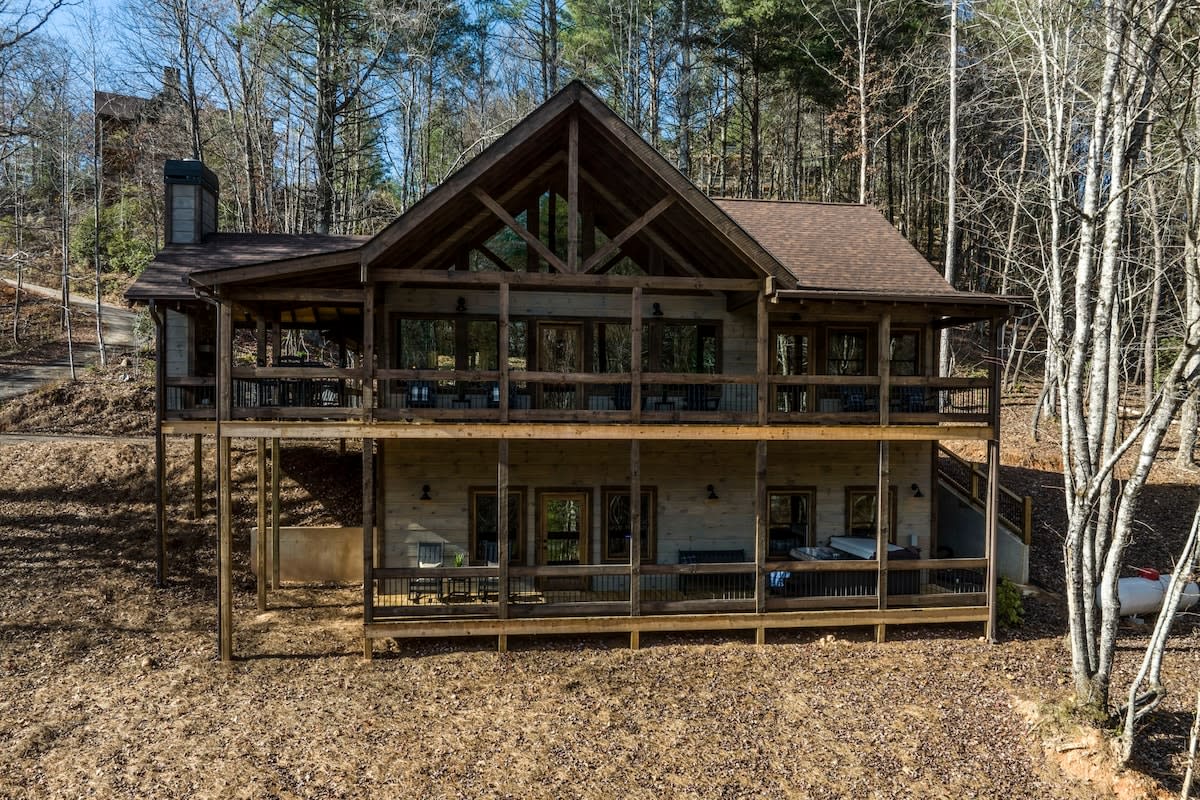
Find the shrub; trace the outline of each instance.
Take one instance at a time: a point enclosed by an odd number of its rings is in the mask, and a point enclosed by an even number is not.
[[[1021,625],[1024,615],[1024,611],[1020,588],[1007,578],[1002,577],[999,581],[996,600],[997,604],[997,620],[1000,626],[1006,628],[1014,628]]]

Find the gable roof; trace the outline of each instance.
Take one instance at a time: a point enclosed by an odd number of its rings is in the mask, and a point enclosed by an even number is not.
[[[543,190],[546,182],[566,196],[552,181],[567,173],[561,155],[566,148],[568,119],[575,114],[578,124],[580,186],[593,195],[593,206],[607,211],[610,237],[666,196],[673,204],[654,220],[654,230],[634,235],[621,249],[635,252],[644,238],[652,240],[679,267],[684,260],[712,277],[771,277],[789,287],[793,280],[785,268],[579,80],[567,85],[376,235],[363,250],[364,279],[374,266],[412,266],[415,253],[423,266],[437,267],[434,256],[446,256],[447,242],[486,238],[499,222],[469,190],[482,188],[514,217],[523,209],[530,189]]]
[[[651,223],[620,244],[620,252],[639,257],[655,247],[677,273],[715,277],[774,277],[777,290],[796,292],[867,293],[899,299],[950,302],[977,295],[956,291],[876,209],[866,205],[709,198],[580,82],[574,80],[373,237],[260,234],[218,234],[207,237],[202,245],[168,245],[127,292],[129,300],[193,298],[193,285],[210,286],[247,281],[277,283],[321,273],[329,282],[362,284],[374,268],[452,268],[455,248],[478,247],[504,223],[481,201],[484,194],[514,218],[546,190],[566,196],[568,129],[578,138],[579,184],[597,224],[610,238],[653,207],[659,210]]]

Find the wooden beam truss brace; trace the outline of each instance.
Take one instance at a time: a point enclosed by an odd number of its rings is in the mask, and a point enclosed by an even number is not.
[[[646,212],[629,224],[619,233],[607,242],[594,253],[583,263],[581,272],[587,273],[595,271],[597,266],[603,263],[627,241],[640,232],[656,218],[674,203],[675,198],[669,196],[659,201]]]
[[[558,272],[570,272],[569,267],[539,239],[535,237],[485,191],[479,187],[475,186],[471,188],[472,194],[487,208],[538,253],[539,256]]]
[[[513,268],[506,263],[501,257],[483,243],[479,243],[473,248],[495,265],[502,271],[507,272],[514,272]]]

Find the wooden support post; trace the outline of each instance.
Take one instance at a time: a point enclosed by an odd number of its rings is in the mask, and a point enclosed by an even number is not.
[[[222,423],[230,419],[232,402],[232,308],[228,301],[218,304],[217,349],[217,388],[216,433],[218,445],[218,512],[217,516],[218,534],[218,654],[221,661],[230,661],[233,657],[232,558],[232,492],[231,439],[222,435]]]
[[[268,577],[267,554],[269,546],[269,536],[267,522],[267,489],[266,438],[260,437],[256,441],[257,449],[257,504],[256,549],[255,569],[258,611],[264,613],[267,609],[267,587]]]
[[[374,439],[364,438],[362,442],[362,517],[363,539],[362,551],[363,559],[363,613],[364,625],[372,624],[373,620],[374,596],[374,536],[376,521],[375,443]],[[371,659],[373,655],[372,640],[364,635],[364,658]]]
[[[766,611],[767,578],[765,565],[768,548],[768,507],[767,484],[768,475],[767,442],[761,440],[756,442],[755,455],[755,569],[755,611],[763,615]]]
[[[574,273],[579,272],[580,232],[579,207],[579,124],[578,113],[572,113],[569,120],[568,143],[568,167],[567,204],[568,220],[567,265],[568,271]]]
[[[632,422],[636,424],[641,422],[642,394],[641,374],[642,370],[641,356],[642,348],[642,291],[639,286],[632,289],[631,316],[631,400],[630,409]]]
[[[155,437],[155,510],[156,532],[156,586],[163,587],[166,581],[167,525],[166,512],[167,500],[166,439],[160,428]]]
[[[227,662],[233,659],[232,529],[232,497],[231,438],[218,437],[218,609],[219,613],[218,654],[221,661]]]
[[[634,439],[630,441],[630,480],[629,491],[630,513],[630,542],[629,549],[630,565],[629,590],[630,614],[634,617],[641,616],[641,591],[640,587],[642,531],[640,451],[640,440]]]
[[[165,586],[166,572],[166,464],[165,442],[162,427],[166,410],[165,386],[166,374],[166,326],[165,311],[160,311],[152,301],[149,307],[155,328],[156,358],[155,433],[155,538],[156,558],[155,581],[157,587]]]
[[[876,522],[876,554],[878,575],[877,584],[878,610],[882,611],[887,609],[888,566],[888,549],[891,537],[890,530],[890,441],[881,439],[878,444],[878,472]],[[876,641],[882,643],[886,637],[886,625],[881,623],[876,626]]]
[[[998,578],[996,569],[999,486],[999,441],[994,439],[987,443],[987,459],[988,469],[985,511],[985,549],[987,557],[986,580],[986,596],[988,608],[988,618],[985,635],[989,642],[995,643],[997,639],[997,616],[996,599]]]
[[[258,366],[263,367],[267,365],[267,325],[265,317],[260,316],[256,320],[255,334],[256,352],[256,362]]]
[[[997,639],[997,563],[1000,448],[1000,429],[1001,373],[999,356],[1002,336],[1001,320],[992,319],[990,323],[989,373],[990,381],[990,415],[991,435],[987,449],[987,495],[985,509],[985,544],[987,559],[986,582],[986,593],[988,613],[985,635],[989,642],[995,643]]]
[[[509,440],[501,439],[498,443],[497,476],[497,547],[498,569],[497,588],[498,618],[508,619],[510,590],[509,583],[509,566],[511,557],[509,521]],[[507,638],[505,634],[500,634],[497,643],[499,652],[505,652],[507,648]],[[518,530],[517,535],[523,533]]]
[[[364,289],[363,327],[362,342],[363,349],[362,358],[362,417],[364,421],[370,421],[374,418],[375,402],[375,368],[376,302],[376,283],[367,283]],[[344,454],[344,439],[342,445]]]
[[[271,567],[271,588],[276,589],[280,588],[279,540],[280,520],[281,444],[280,438],[276,437],[272,439],[271,452],[271,503],[270,548],[269,555]]]
[[[766,424],[767,418],[769,394],[768,376],[770,371],[769,332],[769,325],[765,287],[758,292],[757,305],[756,363],[757,387],[757,409],[758,425],[762,426]]]
[[[280,366],[282,343],[281,323],[277,320],[272,322],[271,327],[271,346],[272,360],[271,362],[273,366]]]
[[[506,424],[509,420],[510,404],[509,400],[510,378],[509,370],[510,302],[510,289],[508,284],[502,284],[499,288],[498,357],[498,364],[500,372],[499,387],[499,405],[500,421]]]
[[[880,319],[878,335],[878,364],[877,369],[880,382],[878,402],[879,408],[879,425],[884,426],[889,425],[890,403],[890,378],[891,316],[890,312],[884,312]]]
[[[201,434],[193,434],[193,506],[192,515],[193,519],[200,519],[203,515],[203,470],[202,461],[203,439]]]

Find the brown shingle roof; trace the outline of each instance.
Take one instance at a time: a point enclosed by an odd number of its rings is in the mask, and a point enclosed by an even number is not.
[[[903,294],[907,296],[959,294],[876,209],[865,205],[761,200],[715,199],[716,204],[796,277],[799,288]]]
[[[129,300],[183,300],[195,297],[193,289],[187,282],[188,275],[200,271],[239,267],[265,262],[353,250],[369,239],[361,236],[331,236],[291,234],[220,233],[207,236],[202,244],[169,245],[161,251],[127,291],[125,296]]]

